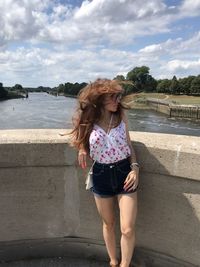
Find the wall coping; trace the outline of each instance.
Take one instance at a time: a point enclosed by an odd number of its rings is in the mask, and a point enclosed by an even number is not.
[[[188,179],[192,179],[200,181],[199,172],[200,174],[200,166],[199,162],[200,154],[200,138],[196,136],[176,135],[171,134],[155,133],[130,131],[130,136],[135,148],[138,160],[141,165],[141,170],[143,171],[167,175],[180,177]],[[68,147],[70,138],[68,134],[72,130],[68,129],[16,129],[14,130],[0,130],[0,146],[8,145],[16,147],[11,149],[19,149],[20,153],[31,149],[28,145],[37,145],[44,144],[48,145],[55,144],[66,144]],[[62,162],[54,160],[53,162],[45,162],[45,158],[43,155],[43,161],[39,161],[35,160],[35,156],[32,160],[24,160],[24,156],[17,159],[17,165],[15,163],[16,158],[6,160],[6,156],[4,151],[4,155],[0,155],[0,167],[15,167],[19,164],[19,166],[39,166],[43,163],[43,166],[58,165],[62,164],[65,165],[74,165],[76,159],[75,155],[72,162],[72,157],[65,155]],[[75,154],[76,152],[72,147],[69,152]],[[21,148],[16,144],[24,144]],[[66,134],[63,136],[59,135],[61,134]],[[43,152],[41,148],[41,156]]]
[[[145,143],[149,147],[157,147],[168,150],[168,149],[173,150],[177,150],[177,148],[181,147],[181,151],[193,153],[199,153],[198,149],[200,146],[200,137],[196,136],[179,135],[160,133],[141,132],[135,131],[130,131],[130,137],[133,142],[141,142]],[[0,130],[0,144],[25,143],[69,143],[69,136],[67,135],[72,130],[68,129],[15,129],[13,130]],[[63,136],[59,134],[67,134]]]

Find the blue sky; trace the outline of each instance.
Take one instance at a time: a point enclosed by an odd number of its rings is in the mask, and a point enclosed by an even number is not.
[[[36,87],[41,85],[53,87],[66,82],[89,82],[99,77],[113,78],[117,75],[122,74],[126,76],[127,72],[135,67],[144,65],[149,66],[151,75],[157,79],[162,78],[183,77],[200,74],[200,0],[167,1],[155,0],[144,1],[138,0],[93,0],[89,1],[71,0],[7,0],[0,3],[0,81],[6,86],[12,86],[17,83],[27,86]]]

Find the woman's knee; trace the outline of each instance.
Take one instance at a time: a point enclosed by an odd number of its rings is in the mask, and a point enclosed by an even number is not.
[[[129,238],[133,236],[134,236],[135,232],[135,228],[130,226],[126,226],[128,227],[121,227],[121,234],[126,237]]]
[[[109,221],[105,222],[107,221],[103,221],[103,225],[104,229],[108,230],[106,231],[110,231],[114,230],[115,226],[115,220],[110,221],[108,222]]]

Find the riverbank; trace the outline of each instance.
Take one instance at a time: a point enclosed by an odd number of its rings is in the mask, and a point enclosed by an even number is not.
[[[163,101],[170,104],[183,105],[200,105],[200,96],[179,95],[171,95],[160,93],[148,93],[140,92],[142,93],[132,94],[125,96],[124,100],[128,102],[135,101],[131,103],[131,105],[138,106],[140,106],[140,104],[146,104],[146,101],[151,99],[159,101]]]
[[[24,95],[14,91],[13,92],[9,91],[8,92],[8,93],[6,97],[4,97],[0,98],[0,101],[10,100],[11,99],[25,98],[28,97]]]
[[[138,93],[140,94],[134,94],[126,96],[123,103],[129,108],[134,109],[152,109],[158,112],[160,112],[166,114],[170,117],[177,117],[187,119],[191,119],[199,121],[200,119],[200,97],[196,96],[187,96],[183,95],[179,96],[173,95],[168,95],[152,93],[147,94],[143,93]],[[184,104],[187,103],[189,104]]]

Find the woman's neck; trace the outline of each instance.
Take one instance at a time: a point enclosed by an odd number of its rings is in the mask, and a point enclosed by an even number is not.
[[[104,110],[101,117],[100,122],[102,122],[106,124],[109,124],[110,120],[111,120],[112,112],[105,110]]]

